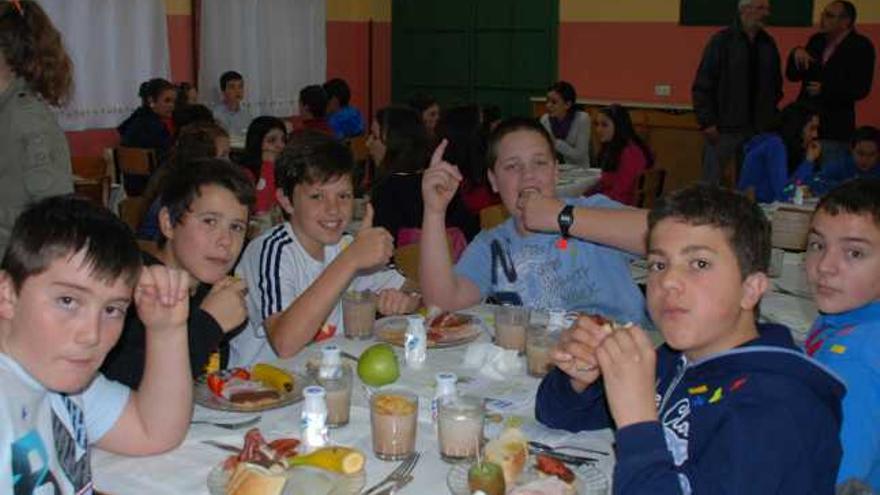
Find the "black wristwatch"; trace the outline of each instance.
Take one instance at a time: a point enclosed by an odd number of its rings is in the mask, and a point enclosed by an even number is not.
[[[561,233],[563,237],[569,237],[569,231],[574,222],[574,218],[573,214],[574,206],[572,205],[566,205],[560,212],[557,219],[559,228]]]

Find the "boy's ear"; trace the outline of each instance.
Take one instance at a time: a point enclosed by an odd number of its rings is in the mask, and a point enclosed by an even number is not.
[[[499,192],[496,184],[496,180],[497,180],[493,169],[490,167],[488,171],[488,178],[491,186],[492,192],[496,193],[497,194]]]
[[[741,307],[746,310],[754,310],[769,287],[769,282],[766,274],[762,272],[756,272],[747,276],[743,282],[743,294],[741,302]]]
[[[275,192],[276,199],[284,212],[288,215],[293,215],[293,206],[291,201],[289,197],[287,197],[281,188],[277,188]]]
[[[160,210],[158,218],[159,218],[159,224],[160,230],[164,237],[168,240],[173,239],[174,234],[174,230],[172,222],[170,217],[170,213],[167,207],[162,207]]]
[[[17,299],[17,293],[12,279],[6,271],[0,271],[0,319],[11,319],[14,315]]]

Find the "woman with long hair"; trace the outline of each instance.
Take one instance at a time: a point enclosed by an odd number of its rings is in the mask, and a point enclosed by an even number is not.
[[[371,194],[371,202],[374,208],[374,225],[386,228],[399,246],[414,242],[418,236],[412,229],[420,229],[423,209],[421,190],[422,174],[429,161],[430,153],[427,135],[419,115],[414,109],[403,107],[389,107],[378,110],[367,141],[371,156],[377,166],[377,178]],[[457,227],[469,240],[479,229],[479,225],[457,196],[447,215],[447,227]]]
[[[39,4],[33,1],[0,2],[0,257],[5,250],[14,221],[26,205],[48,196],[73,192],[70,155],[67,141],[50,106],[61,106],[68,100],[73,88],[73,66],[63,44],[61,35]]]
[[[589,148],[591,125],[589,115],[580,109],[576,102],[577,96],[574,86],[566,81],[559,81],[548,87],[546,104],[547,112],[539,119],[542,124],[554,138],[555,150],[562,163],[581,165],[587,168],[590,164],[590,157]]]
[[[444,155],[445,160],[456,165],[462,173],[462,181],[459,186],[461,198],[469,212],[477,217],[482,209],[500,203],[499,195],[492,190],[487,178],[486,155],[486,136],[484,122],[482,122],[481,109],[476,105],[465,105],[448,109],[443,114],[438,125],[438,137],[448,142]]]
[[[816,109],[810,105],[796,102],[786,107],[779,115],[777,120],[767,132],[755,136],[745,146],[745,156],[737,186],[738,190],[745,191],[753,188],[757,202],[770,203],[777,201],[785,201],[790,198],[794,188],[788,187],[792,177],[796,176],[799,167],[814,168],[821,155],[821,146],[818,140],[819,117]]]
[[[287,138],[286,126],[282,120],[271,116],[261,116],[254,119],[248,127],[245,143],[245,149],[242,164],[248,172],[256,186],[257,197],[253,213],[258,214],[269,212],[276,203],[274,169],[275,161],[284,148]]]
[[[653,166],[653,154],[649,148],[634,130],[628,111],[619,105],[611,105],[600,110],[596,118],[596,129],[600,144],[597,161],[603,172],[597,187],[591,192],[603,194],[614,200],[627,205],[635,205],[638,178],[645,170]]]

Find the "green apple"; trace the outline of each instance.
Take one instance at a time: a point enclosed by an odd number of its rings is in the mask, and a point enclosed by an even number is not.
[[[372,346],[365,350],[361,355],[358,361],[357,373],[360,378],[364,383],[370,386],[377,387],[389,384],[395,382],[399,377],[399,370],[398,361],[391,345],[384,343],[380,343]]]

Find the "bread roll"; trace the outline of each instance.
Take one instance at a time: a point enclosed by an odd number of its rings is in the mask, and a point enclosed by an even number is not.
[[[513,428],[508,428],[495,440],[489,442],[485,448],[485,452],[486,460],[500,466],[503,472],[506,486],[513,487],[522,472],[528,458],[528,446],[526,438],[519,429]]]
[[[282,474],[276,474],[267,469],[257,465],[243,462],[238,465],[232,475],[227,485],[226,495],[280,495],[284,487],[287,478]]]

